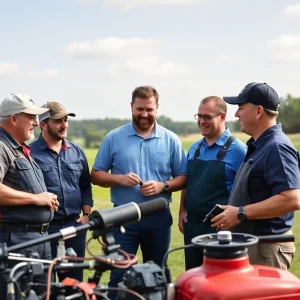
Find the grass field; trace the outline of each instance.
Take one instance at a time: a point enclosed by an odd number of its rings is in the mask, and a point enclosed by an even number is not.
[[[183,235],[179,232],[177,224],[178,224],[178,218],[179,200],[180,192],[173,193],[173,201],[171,205],[171,209],[173,217],[172,236],[170,248],[178,247],[183,245]],[[103,209],[112,207],[110,200],[109,189],[101,188],[97,186],[93,186],[94,209]],[[170,254],[168,262],[169,266],[171,269],[173,280],[175,280],[184,270],[184,258],[183,251],[179,250]],[[295,223],[293,230],[296,242],[296,248],[300,250],[300,239],[298,240],[300,233],[300,213],[296,211]],[[291,272],[300,277],[300,253],[297,251],[290,270]],[[181,139],[186,152],[191,144],[191,143],[201,138],[199,135],[193,135],[189,136],[186,136]],[[90,168],[92,167],[97,151],[96,149],[86,149],[85,152],[89,161]],[[300,134],[294,134],[289,136],[297,149],[300,150]],[[96,242],[93,242],[92,251],[101,255],[101,247],[96,244]],[[249,138],[247,135],[240,133],[235,134],[235,136],[245,142]],[[109,275],[107,271],[103,276],[102,283],[107,283]],[[142,262],[142,258],[140,252],[138,254],[139,262]],[[86,271],[85,277],[91,273],[87,272]]]

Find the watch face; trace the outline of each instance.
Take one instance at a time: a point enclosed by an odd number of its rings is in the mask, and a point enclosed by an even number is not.
[[[238,219],[241,221],[245,221],[247,218],[244,212],[240,212],[238,215]]]
[[[166,192],[169,188],[169,186],[167,182],[164,182],[164,189]]]

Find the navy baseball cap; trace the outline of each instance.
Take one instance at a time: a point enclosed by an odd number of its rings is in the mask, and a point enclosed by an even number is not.
[[[266,83],[261,83],[253,82],[246,85],[242,90],[238,96],[234,97],[223,97],[224,101],[230,104],[238,104],[251,103],[257,105],[261,105],[263,108],[275,111],[278,111],[279,107],[280,101],[279,97],[276,91],[270,86]]]

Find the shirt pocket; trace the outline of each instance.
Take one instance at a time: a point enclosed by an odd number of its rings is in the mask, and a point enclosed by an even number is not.
[[[16,173],[17,179],[23,190],[24,191],[28,191],[28,190],[36,187],[37,183],[37,179],[36,179],[34,171],[30,163],[27,159],[23,158],[17,158],[15,161],[16,169]]]
[[[70,183],[76,184],[77,185],[79,184],[79,180],[81,176],[83,168],[83,166],[81,164],[77,163],[69,163],[68,165],[67,163],[68,169],[68,178],[70,179]]]
[[[53,164],[44,164],[40,166],[41,170],[43,174],[45,183],[47,187],[52,186],[56,186],[60,184],[58,176],[54,167]]]
[[[151,169],[156,172],[163,174],[171,174],[170,159],[170,154],[166,152],[153,152],[152,158],[153,160],[151,164]]]

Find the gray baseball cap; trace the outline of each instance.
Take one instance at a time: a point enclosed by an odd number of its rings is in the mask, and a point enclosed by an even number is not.
[[[39,115],[49,110],[49,109],[36,106],[33,101],[28,95],[22,94],[12,94],[8,96],[1,102],[0,107],[0,115],[1,117],[8,116],[20,113],[25,113],[35,115]]]

